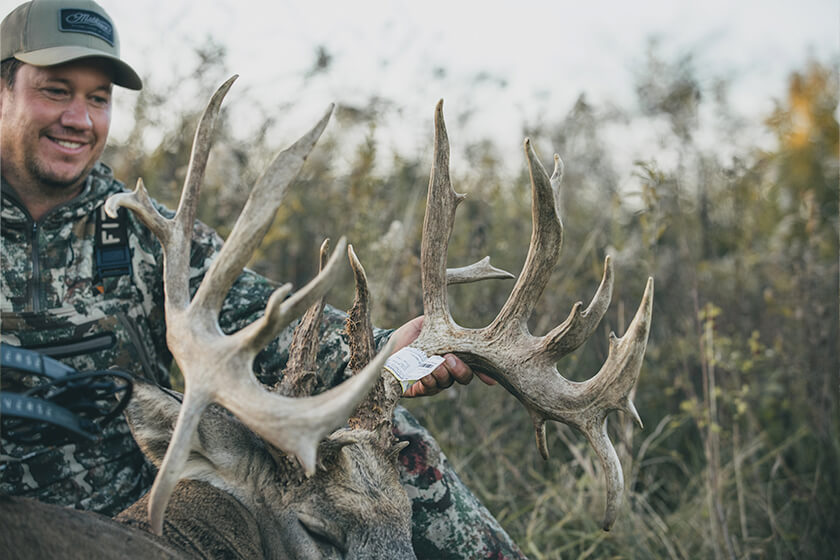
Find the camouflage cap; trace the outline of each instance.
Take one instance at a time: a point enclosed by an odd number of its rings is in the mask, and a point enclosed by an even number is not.
[[[33,0],[17,7],[3,19],[0,29],[0,60],[14,58],[34,66],[49,66],[89,57],[109,59],[113,69],[113,83],[136,91],[142,88],[142,81],[135,71],[120,58],[119,39],[116,28],[103,8],[91,0]]]

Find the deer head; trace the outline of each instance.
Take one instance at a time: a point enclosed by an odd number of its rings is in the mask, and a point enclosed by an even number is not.
[[[606,416],[613,410],[621,410],[631,415],[641,427],[641,421],[629,396],[640,373],[651,321],[654,279],[649,279],[640,305],[623,338],[611,334],[609,356],[601,369],[594,377],[580,383],[567,380],[557,371],[556,362],[580,346],[593,332],[609,306],[613,283],[613,273],[610,257],[606,258],[603,279],[589,306],[584,310],[581,303],[576,304],[566,320],[544,336],[534,336],[528,331],[527,322],[560,254],[563,232],[559,204],[563,165],[558,155],[554,156],[555,166],[550,178],[538,159],[528,138],[524,144],[531,179],[533,228],[529,249],[523,269],[507,301],[495,319],[486,328],[467,329],[455,324],[448,309],[446,285],[455,274],[446,268],[448,242],[453,229],[456,207],[466,196],[453,191],[449,175],[449,144],[440,100],[435,111],[434,159],[429,185],[421,250],[421,272],[425,318],[420,336],[412,345],[428,354],[454,353],[472,367],[493,377],[526,407],[534,423],[538,448],[544,458],[548,458],[545,428],[546,419],[560,421],[582,431],[597,453],[606,475],[607,495],[603,529],[608,530],[615,521],[623,490],[623,477],[620,463],[607,433]],[[461,282],[501,276],[499,270],[485,268],[482,261],[457,274]]]
[[[182,482],[175,488],[162,535],[184,550],[216,557],[220,549],[237,551],[242,556],[282,558],[414,558],[411,542],[411,504],[400,483],[395,457],[405,444],[396,443],[391,433],[391,417],[400,392],[390,392],[387,401],[377,397],[385,385],[381,378],[373,394],[361,403],[346,427],[335,431],[319,444],[317,468],[313,476],[306,476],[298,461],[263,440],[221,407],[210,405],[198,423],[197,437],[192,440],[183,474],[192,481]],[[182,403],[180,397],[149,384],[140,384],[126,412],[132,432],[146,456],[160,466]],[[272,391],[288,397],[306,397],[315,389],[319,327],[324,301],[321,297],[306,311],[294,334],[286,370]],[[356,301],[347,323],[352,363],[358,375],[364,375],[369,363],[378,364],[374,356],[373,335],[368,312],[368,295],[364,273],[351,247],[347,247],[358,283]],[[147,529],[145,498],[120,515],[119,520]],[[327,265],[327,241],[321,247],[321,270]],[[207,514],[196,505],[204,503]]]
[[[176,215],[170,220],[156,211],[140,179],[134,192],[114,195],[106,201],[106,211],[114,216],[119,206],[130,208],[160,239],[163,248],[167,343],[184,376],[185,392],[171,437],[148,501],[150,526],[153,532],[161,534],[164,513],[175,484],[184,474],[203,412],[211,403],[217,403],[233,413],[268,445],[296,458],[307,476],[315,475],[318,443],[343,424],[359,402],[378,379],[387,352],[373,360],[368,367],[339,387],[314,396],[294,398],[266,390],[252,374],[254,358],[280,331],[325,293],[335,279],[340,255],[346,244],[343,238],[338,242],[338,249],[316,278],[291,296],[291,286],[286,285],[273,292],[262,317],[236,333],[225,335],[218,324],[219,311],[227,293],[267,230],[290,182],[294,179],[323,130],[332,112],[332,105],[314,127],[290,147],[277,155],[257,182],[227,241],[207,272],[191,301],[189,286],[189,259],[191,238],[199,192],[209,152],[211,136],[222,100],[236,77],[221,86],[211,99],[199,122],[183,190]]]

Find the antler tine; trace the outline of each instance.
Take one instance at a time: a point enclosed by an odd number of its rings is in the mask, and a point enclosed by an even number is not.
[[[610,348],[608,357],[598,374],[584,383],[584,392],[597,395],[596,405],[589,409],[578,426],[592,445],[599,458],[605,473],[607,488],[605,514],[602,526],[604,530],[610,530],[617,516],[623,493],[624,481],[621,465],[607,432],[607,414],[613,410],[620,410],[630,415],[641,428],[643,424],[630,397],[631,392],[639,376],[651,324],[654,279],[649,277],[641,303],[624,337],[618,339],[614,334],[610,334]]]
[[[583,342],[589,338],[603,317],[610,304],[614,281],[612,262],[608,255],[605,259],[603,277],[598,289],[586,310],[580,311],[582,303],[578,302],[573,308],[568,318],[544,337],[544,350],[552,355],[556,361],[578,348]]]
[[[448,243],[453,227],[457,205],[464,199],[465,195],[458,194],[452,189],[449,173],[449,144],[443,114],[443,99],[436,106],[435,123],[434,162],[430,180],[427,198],[427,211],[424,219],[421,252],[421,274],[425,316],[424,325],[433,326],[437,329],[451,328],[452,323],[447,304],[446,277],[446,263]]]
[[[201,116],[195,134],[188,170],[176,215],[172,220],[163,218],[152,205],[142,181],[138,180],[137,188],[132,194],[121,193],[110,197],[106,204],[106,210],[111,216],[115,215],[117,206],[124,206],[136,212],[141,219],[158,237],[162,243],[164,254],[165,295],[167,312],[170,308],[184,309],[189,304],[190,298],[188,278],[192,232],[199,193],[210,149],[213,132],[223,99],[238,76],[234,75],[217,89]]]
[[[516,276],[508,272],[490,265],[490,257],[488,256],[471,265],[463,267],[446,269],[447,284],[450,285],[469,283],[487,279],[509,279],[516,278]]]
[[[196,130],[184,185],[175,218],[181,225],[186,234],[190,234],[192,230],[200,192],[212,141],[212,136],[223,99],[239,75],[234,75],[219,87],[211,98],[200,119]]]
[[[241,343],[252,350],[257,352],[266,346],[294,318],[301,315],[314,302],[324,296],[340,275],[341,256],[346,246],[346,238],[341,237],[336,245],[336,249],[318,275],[298,291],[287,298],[288,291],[281,289],[276,290],[271,296],[267,305],[265,315],[244,328],[233,336],[241,337]]]
[[[368,364],[375,353],[375,347],[372,326],[369,309],[370,305],[370,295],[365,271],[354,250],[353,245],[348,245],[347,252],[355,282],[355,290],[354,301],[347,318],[346,324],[351,357],[348,366],[352,371],[356,371]]]
[[[219,309],[225,296],[261,241],[269,227],[289,185],[298,174],[309,154],[325,128],[332,114],[334,105],[330,104],[326,112],[315,126],[290,147],[278,154],[258,180],[229,237],[218,256],[213,262],[196,294],[193,306],[204,309]]]
[[[320,328],[321,318],[325,303],[325,296],[321,296],[304,314],[298,326],[295,330],[289,350],[289,358],[287,362],[287,370],[304,369],[314,369],[318,348],[318,335]],[[319,274],[326,268],[330,254],[330,239],[326,238],[322,243],[319,250]]]
[[[529,139],[525,139],[524,145],[531,180],[532,200],[532,232],[529,249],[523,269],[507,301],[490,328],[494,329],[506,329],[527,330],[526,323],[536,303],[548,282],[553,268],[559,256],[563,237],[563,227],[559,212],[559,190],[563,175],[563,164],[559,157],[555,155],[555,168],[550,178],[538,158]]]
[[[209,403],[207,395],[200,393],[194,393],[185,389],[184,397],[176,424],[165,455],[151,489],[148,505],[149,524],[152,532],[158,535],[162,535],[163,522],[165,511],[174,488],[180,478],[185,464],[191,450],[191,442],[197,430],[202,413]]]
[[[282,378],[275,390],[281,394],[288,396],[300,396],[311,395],[317,383],[315,372],[319,338],[318,337],[322,314],[325,304],[325,297],[321,296],[312,306],[307,309],[295,330],[289,348],[289,358]],[[319,272],[324,270],[329,256],[329,239],[325,239],[322,243],[319,253]]]
[[[348,254],[354,274],[355,284],[355,293],[354,302],[349,314],[346,325],[351,354],[349,366],[353,371],[357,371],[368,363],[374,357],[375,347],[370,312],[370,295],[365,271],[352,246],[348,246]],[[383,374],[373,389],[359,405],[348,422],[351,428],[358,428],[370,430],[379,430],[383,438],[391,438],[390,426],[394,409],[402,394],[402,388],[393,376]],[[380,354],[390,355],[383,350]]]
[[[124,207],[133,211],[140,219],[161,241],[165,246],[171,235],[170,229],[172,228],[171,220],[162,216],[152,203],[142,178],[138,178],[134,192],[128,193],[118,193],[110,196],[106,201],[104,207],[107,214],[112,218],[116,218],[119,207]]]
[[[603,404],[604,415],[613,410],[621,410],[631,415],[641,428],[641,421],[630,399],[630,394],[638,379],[647,343],[652,317],[652,304],[654,292],[654,282],[652,276],[648,281],[639,307],[624,336],[620,338],[611,333],[608,357],[598,374],[580,384],[583,393],[597,395],[599,404]]]

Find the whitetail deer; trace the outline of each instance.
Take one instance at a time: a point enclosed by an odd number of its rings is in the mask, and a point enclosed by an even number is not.
[[[278,156],[257,182],[230,235],[190,301],[188,268],[190,239],[200,184],[209,149],[209,132],[230,80],[215,94],[199,126],[181,202],[174,218],[167,222],[153,208],[141,182],[133,193],[111,196],[105,209],[114,213],[119,205],[132,209],[160,239],[164,249],[165,268],[167,343],[185,378],[185,392],[170,439],[165,427],[150,438],[145,432],[150,425],[171,423],[178,406],[171,399],[143,402],[147,395],[141,389],[135,413],[128,413],[133,432],[145,453],[159,464],[159,472],[147,500],[150,531],[161,535],[166,505],[179,478],[206,479],[230,493],[252,513],[270,556],[301,557],[320,552],[323,544],[366,557],[411,557],[409,501],[399,485],[395,463],[384,473],[381,464],[396,461],[388,430],[388,446],[378,445],[380,438],[358,429],[348,433],[339,429],[379,377],[389,346],[378,356],[368,355],[354,377],[336,388],[315,396],[305,396],[307,379],[313,373],[323,296],[335,278],[346,243],[342,238],[332,259],[326,260],[326,246],[322,252],[322,269],[316,278],[292,296],[288,285],[278,289],[269,300],[264,316],[235,334],[223,335],[217,320],[224,297],[265,234],[289,184],[296,175],[326,125],[332,108],[310,132]],[[255,355],[314,301],[316,306],[308,312],[297,330],[284,379],[274,391],[265,390],[252,373]],[[212,403],[218,403],[238,417],[261,441],[219,409],[202,420],[202,411]],[[249,456],[247,473],[231,472],[243,468],[242,456]],[[164,442],[168,442],[165,455],[159,456]],[[254,447],[265,450],[258,460]],[[393,404],[382,419],[389,421]]]
[[[141,384],[127,414],[135,436],[145,453],[160,466],[158,476],[149,495],[118,517],[121,521],[165,535],[168,544],[152,539],[152,546],[174,547],[179,554],[213,555],[226,546],[241,556],[411,558],[411,504],[399,484],[395,458],[402,446],[392,436],[390,418],[403,389],[391,374],[379,375],[391,344],[375,356],[364,271],[350,246],[348,250],[357,285],[356,300],[348,318],[353,378],[328,392],[309,397],[317,343],[317,328],[323,300],[345,246],[343,238],[329,260],[323,247],[319,276],[294,295],[286,285],[271,296],[264,317],[232,335],[223,335],[216,320],[224,297],[266,231],[285,191],[325,126],[330,112],[308,133],[274,160],[253,190],[234,229],[191,301],[187,282],[190,235],[213,122],[232,79],[216,92],[199,124],[185,186],[175,218],[169,221],[156,212],[141,182],[133,193],[113,196],[106,205],[111,213],[120,205],[134,210],[163,243],[165,258],[167,341],[185,377],[184,402],[155,387]],[[435,153],[423,232],[421,267],[426,318],[420,336],[412,345],[430,354],[455,353],[475,369],[491,375],[526,406],[534,421],[539,449],[546,458],[545,419],[559,420],[580,429],[594,445],[609,481],[604,529],[614,522],[623,488],[622,470],[606,432],[606,414],[617,408],[639,420],[629,396],[639,374],[650,325],[653,289],[649,279],[641,305],[623,338],[611,337],[609,357],[598,375],[583,383],[572,383],[559,375],[554,362],[579,346],[592,333],[609,304],[613,279],[609,258],[601,285],[586,311],[576,304],[567,320],[542,338],[529,335],[526,323],[559,255],[562,232],[557,203],[563,164],[555,157],[555,173],[549,178],[526,139],[533,194],[533,233],[526,263],[507,303],[493,322],[483,329],[465,329],[455,324],[448,311],[446,284],[510,276],[482,261],[464,269],[446,270],[446,254],[456,206],[464,197],[453,192],[448,175],[448,143],[440,102],[435,113]],[[269,392],[251,374],[254,357],[282,328],[309,306],[296,332],[284,378]],[[137,538],[133,529],[125,528],[127,538]],[[99,527],[114,527],[107,519]]]

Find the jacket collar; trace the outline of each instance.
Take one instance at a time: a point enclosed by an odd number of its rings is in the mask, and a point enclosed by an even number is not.
[[[96,163],[87,178],[81,193],[69,201],[54,208],[38,221],[45,226],[56,226],[90,214],[96,208],[102,205],[108,195],[124,190],[122,183],[115,180],[112,169],[100,161]],[[0,220],[10,224],[31,223],[32,219],[10,185],[2,178],[2,207],[0,207]]]

